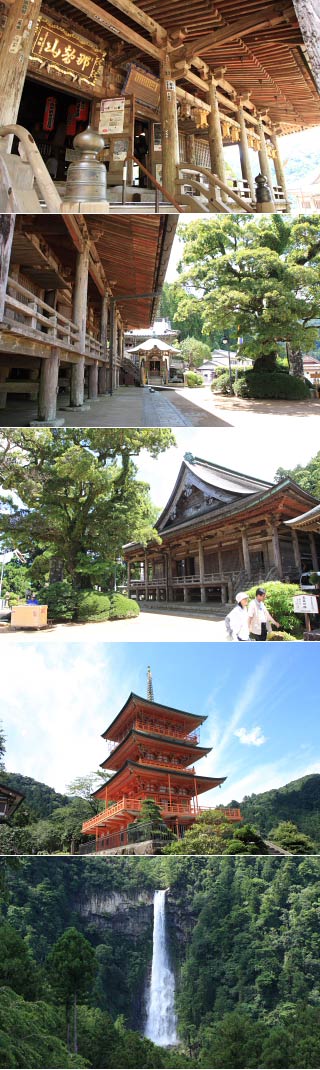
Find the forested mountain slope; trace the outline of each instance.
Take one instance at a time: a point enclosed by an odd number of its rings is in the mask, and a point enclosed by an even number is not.
[[[3,898],[2,907],[0,982],[6,989],[0,1000],[0,1061],[2,1067],[112,1067],[269,1068],[318,1068],[320,1055],[319,988],[320,929],[319,924],[320,860],[313,858],[178,858],[164,856],[151,859],[64,859],[8,860],[2,863]],[[167,887],[167,924],[169,951],[176,975],[179,1047],[171,1051],[157,1048],[139,1035],[144,1023],[146,986],[150,973],[152,946],[153,892],[158,887]],[[79,993],[78,1054],[68,1054],[65,1044],[64,992],[52,975],[51,958],[63,934],[73,931],[82,942],[91,967]]]

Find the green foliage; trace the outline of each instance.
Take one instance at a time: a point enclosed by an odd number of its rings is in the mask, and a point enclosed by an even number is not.
[[[1,947],[0,970],[0,987],[7,986],[14,989],[14,991],[28,999],[36,998],[38,985],[38,973],[36,964],[27,946],[21,936],[12,926],[0,918],[0,939]]]
[[[52,582],[39,589],[39,600],[44,604],[48,604],[48,617],[57,620],[71,620],[74,618],[76,597],[75,591],[70,580],[66,579],[60,581]]]
[[[144,448],[154,457],[175,443],[171,429],[58,429],[29,429],[9,430],[0,448],[3,511],[0,520],[0,533],[4,546],[11,546],[13,532],[16,547],[30,556],[33,584],[42,585],[50,578],[54,563],[59,562],[60,575],[77,587],[103,585],[125,542],[133,538],[146,543],[151,536],[159,538],[153,527],[154,513],[147,484],[137,480],[136,458]]]
[[[202,376],[194,372],[190,371],[185,375],[187,386],[191,388],[199,387],[203,385],[203,380]]]
[[[210,346],[194,337],[189,337],[189,336],[183,340],[180,346],[181,355],[189,368],[198,367],[205,361],[211,359],[211,350]]]
[[[203,335],[225,330],[226,321],[230,337],[242,336],[241,355],[255,360],[266,354],[273,367],[283,344],[287,343],[289,359],[292,353],[292,371],[295,367],[297,355],[311,350],[318,334],[311,324],[318,314],[317,292],[320,278],[320,253],[317,216],[284,217],[275,213],[258,220],[239,216],[213,216],[207,224],[199,220],[184,227],[181,235],[184,249],[177,295],[176,322],[179,315],[184,321],[190,313],[200,318]]]
[[[215,377],[211,384],[211,388],[212,392],[217,393],[224,395],[231,395],[233,392],[233,388],[231,388],[230,376],[228,371],[223,370]]]
[[[12,559],[4,568],[2,592],[7,597],[10,606],[25,598],[26,593],[32,585],[31,573],[29,567],[23,564],[16,559]]]
[[[269,632],[267,636],[267,641],[276,641],[280,642],[287,641],[298,641],[295,636],[291,635],[287,632],[278,630],[277,632]]]
[[[272,829],[282,822],[293,821],[300,831],[309,836],[315,843],[318,851],[320,847],[320,775],[311,774],[277,789],[273,789],[258,795],[245,796],[241,803],[241,811],[245,821],[251,823],[258,828],[263,836],[270,836]],[[233,801],[233,805],[239,805],[239,802]]]
[[[0,824],[0,855],[18,855],[26,853],[27,854],[32,852],[33,842],[30,830],[29,828],[17,828],[10,826],[7,824]]]
[[[119,593],[116,593],[111,596],[110,603],[110,608],[109,619],[112,620],[132,618],[138,616],[140,612],[140,608],[137,602],[133,599],[131,599]]]
[[[77,609],[77,619],[82,622],[109,620],[110,612],[110,598],[109,596],[98,591],[86,591],[79,594]]]
[[[240,375],[234,382],[234,392],[237,396],[245,398],[268,398],[294,400],[302,400],[310,397],[310,386],[302,379],[288,374],[281,370],[258,372],[254,370],[247,370]]]
[[[1,988],[0,999],[0,1059],[2,1068],[14,1068],[44,1070],[68,1070],[87,1067],[91,1064],[80,1056],[70,1055],[64,1042],[60,1039],[61,1029],[60,1015],[57,1009],[43,1001],[39,1002],[25,1002],[21,996],[7,988]]]
[[[293,596],[300,593],[300,589],[297,584],[283,583],[280,581],[270,581],[263,584],[266,591],[265,605],[274,619],[280,623],[282,631],[287,632],[291,635],[298,638],[302,635],[303,627],[302,622],[294,612],[293,605]],[[256,585],[248,590],[248,595],[249,601],[255,598],[256,590]]]
[[[317,907],[320,890],[320,863],[318,857],[180,858],[169,857],[105,861],[101,859],[59,860],[31,859],[8,867],[6,909],[11,923],[37,958],[42,1003],[26,993],[26,1002],[14,991],[2,989],[0,1000],[0,1060],[3,1067],[40,1068],[83,1066],[104,1070],[109,1067],[202,1068],[299,1068],[313,1070],[319,1065],[320,1048],[318,967],[320,944]],[[153,889],[167,886],[167,928],[171,953],[177,964],[177,1010],[181,1045],[172,1051],[157,1048],[139,1034],[144,1016],[144,991],[150,968],[152,948],[152,909]],[[63,1041],[64,1023],[60,1002],[71,1004],[79,977],[78,1039],[79,1055],[70,1056]],[[15,974],[20,984],[19,967]]]
[[[306,490],[313,494],[318,498],[320,497],[320,451],[303,467],[299,465],[292,469],[288,469],[278,468],[276,475],[276,479],[280,480],[287,477],[290,478]]]
[[[315,852],[315,845],[310,837],[300,832],[295,824],[289,820],[285,822],[280,822],[278,826],[270,831],[270,838],[284,849],[290,853],[297,854],[311,854]]]
[[[267,853],[267,849],[256,830],[249,825],[242,826],[236,825],[223,816],[223,810],[219,813],[214,810],[202,812],[182,839],[167,846],[164,851],[169,854],[195,855],[248,854]]]

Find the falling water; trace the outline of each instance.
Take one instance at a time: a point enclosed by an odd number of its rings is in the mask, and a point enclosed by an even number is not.
[[[147,1008],[147,1020],[144,1035],[160,1046],[165,1047],[177,1044],[177,1025],[174,1007],[175,989],[175,981],[173,972],[170,968],[166,940],[165,900],[166,890],[155,891],[154,900],[153,953],[151,978]]]

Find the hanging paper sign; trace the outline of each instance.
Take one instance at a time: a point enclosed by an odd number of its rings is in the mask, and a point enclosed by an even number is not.
[[[129,143],[128,139],[116,139],[113,144],[113,161],[125,161],[128,153]]]
[[[46,98],[45,106],[43,122],[43,130],[49,132],[53,131],[55,123],[56,109],[56,98],[51,96]]]
[[[125,99],[123,96],[118,98],[110,99],[101,101],[100,106],[99,133],[102,134],[115,134],[123,132],[124,122],[124,115]]]
[[[166,80],[166,87],[167,91],[174,91],[175,89],[175,82],[172,80]]]
[[[122,91],[126,96],[134,96],[137,102],[145,104],[154,110],[157,110],[159,105],[160,89],[159,80],[156,76],[150,73],[142,67],[132,64],[128,68],[127,76]]]
[[[74,109],[74,116],[77,121],[84,121],[88,119],[89,113],[89,102],[87,101],[79,100],[73,105]]]

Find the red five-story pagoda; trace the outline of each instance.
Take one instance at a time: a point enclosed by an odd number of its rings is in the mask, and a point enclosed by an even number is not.
[[[113,771],[110,779],[93,794],[95,799],[104,801],[105,809],[83,824],[83,833],[96,836],[96,850],[106,850],[127,844],[127,827],[139,815],[143,801],[152,799],[160,808],[162,819],[180,838],[202,811],[199,802],[199,795],[224,783],[225,777],[197,776],[193,763],[208,754],[212,748],[199,746],[199,729],[206,717],[192,714],[160,704],[151,699],[131,693],[123,707],[103,734],[109,745],[109,754],[101,764],[104,769]],[[229,819],[240,820],[240,811],[229,810],[225,812]]]

